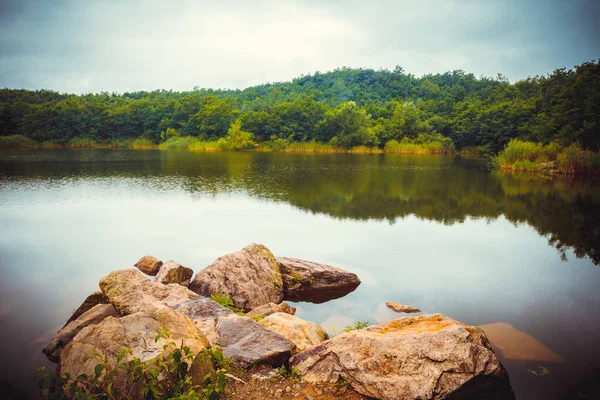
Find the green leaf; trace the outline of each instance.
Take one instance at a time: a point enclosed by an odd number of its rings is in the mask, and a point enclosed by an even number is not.
[[[102,372],[103,371],[105,366],[102,364],[97,364],[95,368],[95,376],[98,377],[99,377]]]

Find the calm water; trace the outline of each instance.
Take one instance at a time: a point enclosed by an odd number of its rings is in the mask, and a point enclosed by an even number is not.
[[[364,283],[346,298],[319,305],[299,303],[297,316],[320,323],[333,334],[355,321],[386,322],[395,316],[383,306],[387,300],[416,306],[427,312],[439,312],[472,325],[508,323],[563,359],[559,362],[532,361],[526,352],[516,361],[499,353],[519,399],[592,398],[597,395],[600,370],[600,185],[584,182],[557,182],[535,177],[489,173],[484,162],[451,157],[370,155],[316,155],[99,150],[89,151],[33,151],[0,151],[0,393],[2,398],[18,397],[18,393],[34,394],[32,376],[38,365],[48,365],[40,351],[80,302],[98,287],[98,280],[111,270],[130,267],[141,255],[152,254],[164,260],[173,259],[198,271],[219,256],[254,242],[266,244],[276,255],[299,257],[335,265],[356,272]],[[538,377],[527,370],[541,372],[540,365],[550,372]]]

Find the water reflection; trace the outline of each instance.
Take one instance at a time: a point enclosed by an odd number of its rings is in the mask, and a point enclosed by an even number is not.
[[[495,219],[502,215],[512,223],[527,223],[548,240],[564,260],[567,249],[572,249],[577,257],[588,257],[596,264],[600,263],[600,192],[598,184],[582,180],[553,179],[523,174],[489,173],[484,161],[456,157],[396,155],[318,155],[263,153],[204,153],[182,152],[97,150],[93,151],[17,151],[0,155],[0,176],[6,185],[15,179],[41,180],[46,185],[64,185],[74,181],[92,178],[129,178],[128,185],[164,190],[180,188],[198,195],[213,195],[230,192],[243,192],[256,197],[286,202],[303,210],[342,219],[367,220],[386,220],[392,223],[409,215],[446,224],[462,223],[469,217]]]

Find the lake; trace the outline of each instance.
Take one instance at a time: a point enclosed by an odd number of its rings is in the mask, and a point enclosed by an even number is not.
[[[252,242],[265,244],[275,255],[297,257],[338,266],[358,274],[363,283],[350,295],[324,304],[296,303],[298,317],[320,323],[333,335],[354,322],[384,323],[400,316],[385,308],[386,301],[396,301],[432,313],[438,312],[470,325],[485,325],[519,399],[591,398],[599,392],[600,358],[600,191],[599,183],[490,172],[485,161],[450,156],[257,153],[202,153],[179,151],[85,150],[9,150],[0,152],[0,348],[1,355],[0,394],[3,399],[35,397],[33,375],[39,365],[52,366],[40,351],[88,294],[98,289],[98,280],[112,270],[131,267],[142,255],[151,254],[163,260],[171,259],[199,271],[221,255],[238,250]]]

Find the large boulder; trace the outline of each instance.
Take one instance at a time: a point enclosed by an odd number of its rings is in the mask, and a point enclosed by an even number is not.
[[[273,255],[265,246],[257,244],[250,244],[241,250],[221,257],[196,275],[190,285],[190,289],[203,296],[208,297],[217,294],[225,295],[231,298],[235,307],[248,311],[267,303],[280,303],[283,298],[283,285],[278,263]]]
[[[292,315],[294,315],[296,311],[296,307],[292,307],[288,304],[284,302],[278,304],[270,303],[260,306],[250,311],[247,315],[258,319],[263,318],[270,315],[278,312],[285,313]]]
[[[170,284],[175,283],[185,287],[189,286],[193,273],[192,269],[179,264],[171,260],[164,263],[160,268],[156,276],[155,277],[154,281],[165,284]]]
[[[59,331],[48,345],[42,350],[49,360],[53,362],[58,362],[61,350],[74,338],[77,333],[87,326],[97,324],[99,323],[109,316],[114,317],[118,317],[119,315],[112,304],[97,304],[89,310],[80,315],[78,318],[70,322]]]
[[[361,283],[356,274],[345,271],[335,267],[295,258],[281,257],[276,258],[279,265],[283,281],[283,288],[284,300],[296,302],[302,301],[316,303],[321,303],[344,296],[349,293],[355,290]]]
[[[260,326],[251,318],[238,315],[230,310],[207,298],[201,296],[177,284],[165,285],[150,281],[135,269],[112,271],[100,281],[100,286],[121,315],[126,315],[142,312],[152,312],[165,307],[170,307],[189,317],[212,345],[220,345],[225,355],[244,367],[257,363],[280,364],[289,358],[293,345],[284,338]]]
[[[342,334],[298,354],[290,362],[302,375],[304,380],[310,382],[335,382],[342,378],[349,382],[355,390],[364,395],[384,400],[390,399],[446,399],[450,398],[467,399],[514,399],[505,369],[498,360],[483,332],[478,328],[468,326],[439,314],[397,319],[385,325],[375,326]]]
[[[109,302],[108,298],[102,291],[98,290],[87,297],[81,305],[76,309],[68,320],[65,324],[65,326],[74,320],[78,318],[84,313],[92,308],[98,304],[108,304]]]
[[[195,353],[199,353],[210,345],[208,341],[198,330],[189,318],[166,307],[150,313],[136,313],[120,318],[108,317],[98,324],[88,326],[80,331],[69,344],[65,346],[61,353],[58,370],[60,374],[69,373],[73,378],[83,373],[93,377],[95,367],[99,361],[88,357],[95,352],[107,357],[109,363],[116,366],[118,356],[123,353],[123,347],[131,349],[132,355],[125,357],[124,362],[138,357],[142,362],[146,362],[173,350],[168,343],[172,341],[180,345],[188,346]],[[116,385],[119,389],[125,388],[128,382],[125,376],[117,376]],[[155,338],[161,334],[161,328],[169,333],[170,339],[161,338],[155,343]],[[197,362],[207,362],[197,357]],[[163,349],[163,345],[167,345],[167,350]],[[194,370],[203,370],[201,367]]]
[[[202,298],[201,296],[178,284],[172,284],[166,285],[151,281],[135,269],[126,269],[112,272],[100,280],[100,288],[121,315],[127,315],[142,311],[147,312],[165,307],[166,306],[172,307],[190,300]]]
[[[290,314],[278,312],[270,315],[259,321],[260,325],[286,338],[296,346],[296,351],[301,352],[313,346],[321,343],[328,339],[328,336],[324,329],[318,324],[313,322],[303,320]]]
[[[205,335],[212,345],[217,345],[221,347],[224,355],[243,367],[248,367],[255,364],[261,364],[280,365],[290,357],[293,349],[293,344],[283,337],[262,327],[249,317],[237,315],[230,310],[207,298],[202,298],[177,305],[174,309],[188,316]]]
[[[144,256],[136,263],[133,265],[145,274],[151,276],[155,276],[158,272],[160,268],[163,264],[160,260],[155,257],[151,256]]]

